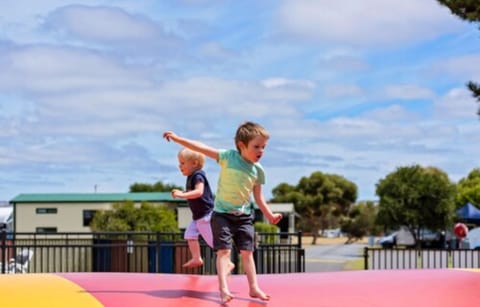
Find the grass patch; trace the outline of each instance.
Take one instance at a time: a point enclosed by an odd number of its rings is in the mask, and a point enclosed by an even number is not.
[[[328,238],[322,237],[318,237],[317,240],[316,244],[318,245],[329,244],[344,244],[348,241],[346,237]],[[306,235],[302,236],[302,245],[311,245],[313,238],[312,236],[304,236]],[[367,244],[368,242],[368,238],[366,237],[354,242],[357,243],[362,243]]]
[[[348,261],[346,262],[343,268],[345,270],[364,270],[364,260],[362,257],[361,259],[357,259]]]

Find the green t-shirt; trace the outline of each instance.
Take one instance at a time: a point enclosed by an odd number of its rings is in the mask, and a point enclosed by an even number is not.
[[[231,150],[220,150],[218,162],[221,168],[218,183],[217,192],[215,198],[215,202],[214,211],[222,213],[236,213],[251,214],[251,194],[255,185],[265,183],[265,174],[262,166],[258,163],[251,163],[242,158],[240,154],[237,150],[229,149]]]

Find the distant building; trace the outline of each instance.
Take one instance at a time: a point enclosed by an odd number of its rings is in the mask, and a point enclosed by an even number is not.
[[[143,201],[155,205],[164,205],[176,211],[178,225],[180,229],[185,229],[193,218],[186,199],[173,199],[170,192],[137,192],[135,193],[88,193],[20,194],[10,201],[13,209],[13,223],[15,232],[27,232],[48,233],[63,232],[91,232],[89,225],[95,213],[100,210],[111,210],[113,204],[125,201],[132,201],[139,206]],[[273,212],[280,212],[285,216],[279,224],[280,232],[294,232],[294,223],[295,214],[292,203],[285,204],[268,204]],[[265,221],[257,208],[257,220]]]
[[[176,210],[180,228],[185,228],[187,224],[183,224],[186,220],[190,221],[191,215],[186,201],[179,199],[173,199],[169,192],[144,192],[140,193],[76,193],[54,194],[20,194],[10,201],[13,207],[13,219],[16,232],[91,232],[89,225],[95,213],[100,210],[110,210],[115,202],[132,201],[139,206],[142,202],[146,202],[156,205],[164,205]]]
[[[272,212],[282,213],[283,217],[277,226],[278,226],[281,232],[287,232],[291,233],[295,232],[295,218],[298,214],[295,212],[293,203],[269,203],[268,205]],[[260,214],[260,210],[255,206],[257,212]],[[267,222],[263,216],[261,218],[262,221]]]

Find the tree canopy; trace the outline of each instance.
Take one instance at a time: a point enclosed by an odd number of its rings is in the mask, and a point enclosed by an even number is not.
[[[463,206],[468,203],[472,203],[478,207],[480,206],[480,168],[476,168],[469,173],[467,177],[463,178],[458,182],[457,187],[457,191],[455,200],[455,204],[457,209]]]
[[[351,207],[351,208],[347,215],[343,219],[341,223],[341,231],[346,234],[348,238],[347,242],[351,242],[355,240],[360,239],[367,235],[378,235],[380,232],[380,227],[376,225],[375,220],[377,215],[378,207],[371,201],[367,201],[365,202],[361,202]]]
[[[471,22],[476,22],[480,21],[480,2],[477,0],[436,0],[441,4],[449,8],[452,13],[464,20]]]
[[[293,202],[295,210],[301,217],[298,227],[306,231],[311,231],[313,236],[313,240],[312,244],[315,244],[319,232],[330,227],[338,225],[340,216],[347,214],[352,204],[355,203],[357,196],[357,186],[352,182],[339,175],[331,174],[325,174],[319,171],[313,173],[308,177],[302,177],[299,181],[297,185],[293,186],[283,182],[273,189],[271,202]]]
[[[100,211],[95,214],[90,226],[93,231],[147,231],[170,232],[175,232],[179,231],[174,211],[165,206],[155,206],[146,202],[143,202],[140,207],[136,207],[132,201],[127,201],[113,204],[113,209],[111,210]]]
[[[469,22],[480,22],[480,1],[476,0],[437,0],[440,4],[445,6],[449,8],[452,13],[460,18]],[[480,103],[480,84],[476,83],[472,81],[468,81],[467,86],[472,93],[473,97]],[[480,106],[477,113],[480,116]]]
[[[153,184],[145,183],[133,183],[130,187],[130,192],[169,192],[173,189],[177,189],[182,190],[182,187],[177,186],[172,184],[166,184],[160,181],[157,182]]]
[[[447,174],[437,168],[431,167],[422,167],[418,165],[413,166],[399,167],[393,172],[389,174],[378,182],[376,186],[376,193],[379,197],[379,209],[377,217],[377,223],[386,227],[393,228],[398,228],[402,226],[408,227],[415,239],[418,239],[421,229],[442,230],[451,225],[454,214],[454,206],[455,186],[449,179]]]

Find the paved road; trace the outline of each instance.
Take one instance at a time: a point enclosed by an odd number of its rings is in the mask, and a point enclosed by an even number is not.
[[[353,243],[351,244],[333,244],[311,245],[305,245],[306,272],[315,272],[338,271],[342,271],[344,266],[347,261],[358,259],[363,259],[363,248],[368,245],[360,243]]]

